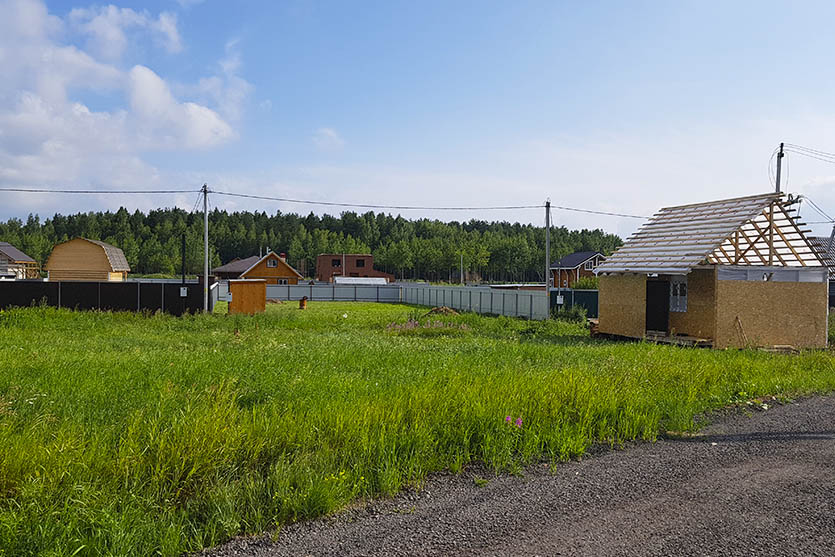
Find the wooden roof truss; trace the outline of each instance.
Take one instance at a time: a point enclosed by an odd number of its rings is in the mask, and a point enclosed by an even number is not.
[[[784,266],[789,267],[819,267],[823,264],[817,252],[809,243],[794,214],[793,200],[784,198],[782,194],[773,193],[754,196],[662,209],[605,262],[597,268],[597,273],[633,273],[686,274],[700,264]]]

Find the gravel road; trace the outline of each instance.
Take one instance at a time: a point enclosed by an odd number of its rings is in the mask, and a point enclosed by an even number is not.
[[[460,475],[435,475],[420,492],[409,492],[328,518],[293,525],[282,530],[274,543],[266,536],[237,539],[206,554],[215,557],[451,555],[710,556],[772,555],[835,556],[835,396],[814,398],[761,411],[737,412],[719,418],[694,438],[633,444],[625,450],[600,452],[583,460],[559,465],[553,474],[543,464],[526,469],[523,476],[495,476],[472,467]],[[478,487],[474,477],[489,477],[488,484]]]

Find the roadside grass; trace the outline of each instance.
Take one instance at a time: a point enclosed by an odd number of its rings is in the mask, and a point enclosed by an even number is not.
[[[634,439],[654,440],[665,431],[692,431],[696,415],[747,397],[770,395],[794,396],[835,390],[832,355],[826,350],[783,355],[751,351],[719,351],[591,340],[584,327],[563,320],[543,323],[473,315],[422,317],[426,310],[407,305],[314,302],[303,312],[294,304],[270,305],[266,314],[251,317],[220,315],[177,317],[120,313],[76,312],[43,307],[0,311],[0,555],[175,555],[217,544],[237,534],[258,532],[336,510],[357,499],[392,494],[406,486],[420,484],[428,473],[480,461],[497,471],[519,471],[523,465],[543,458],[556,462],[582,456],[593,442],[617,446]],[[399,329],[412,318],[421,326]],[[429,319],[443,326],[423,326]]]

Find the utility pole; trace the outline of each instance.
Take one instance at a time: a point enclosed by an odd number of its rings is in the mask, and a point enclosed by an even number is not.
[[[204,183],[202,188],[204,211],[204,313],[208,313],[209,303],[208,304],[209,294],[209,285],[208,281],[209,269],[209,255],[208,232],[208,191],[207,184]]]
[[[784,156],[784,143],[780,142],[779,151],[777,155],[776,172],[776,193],[781,193],[781,163]]]
[[[545,256],[546,260],[545,273],[545,287],[546,297],[550,297],[550,284],[551,280],[550,263],[550,201],[548,198],[545,205],[546,212],[545,215]]]

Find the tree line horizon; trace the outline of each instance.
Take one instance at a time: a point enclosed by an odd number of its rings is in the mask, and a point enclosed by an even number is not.
[[[237,258],[244,258],[271,250],[287,254],[287,261],[306,277],[314,276],[316,257],[324,253],[371,253],[374,257],[374,267],[403,279],[444,280],[457,281],[462,258],[468,276],[490,281],[543,281],[545,253],[545,227],[504,221],[471,220],[446,222],[436,219],[409,219],[384,213],[343,211],[339,216],[277,212],[271,215],[262,211],[227,211],[214,208],[209,214],[210,267],[214,268]],[[42,221],[38,215],[30,214],[25,221],[14,217],[0,223],[0,241],[9,242],[43,265],[55,244],[77,237],[104,241],[122,249],[134,274],[151,275],[175,275],[181,271],[181,236],[186,235],[186,271],[190,274],[203,273],[203,213],[170,208],[130,212],[123,207],[116,211],[81,212],[68,215],[56,214]],[[599,251],[607,255],[623,244],[621,238],[600,229],[570,230],[563,226],[551,228],[551,261],[576,251]]]

